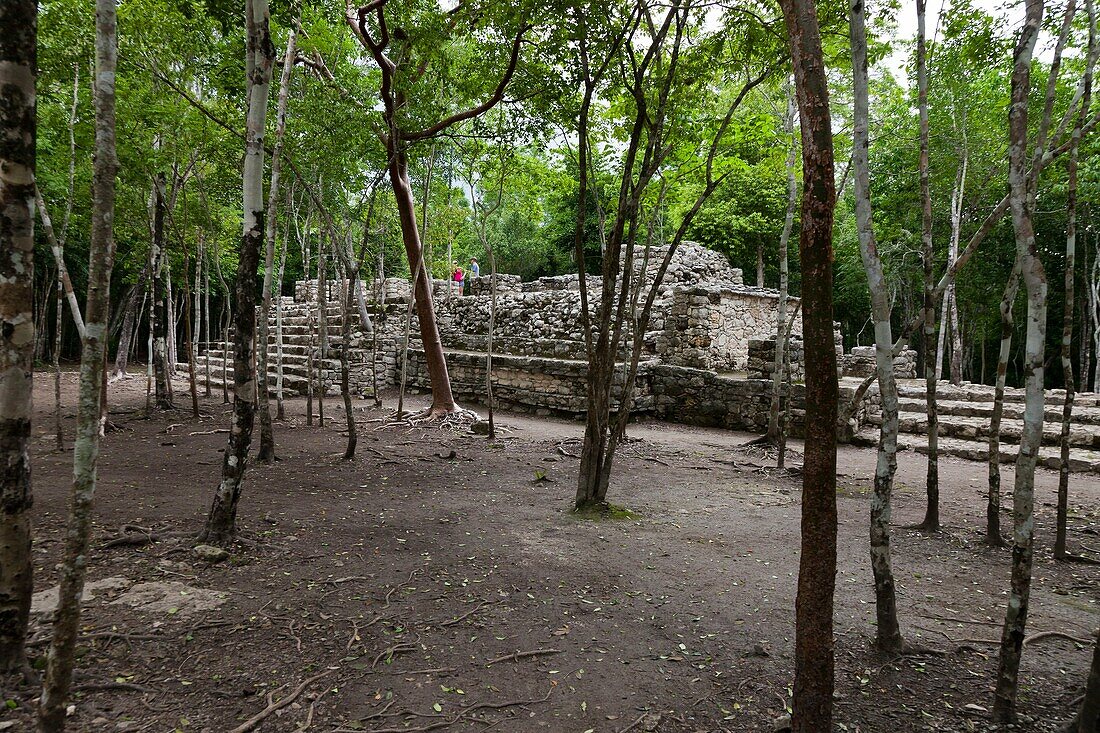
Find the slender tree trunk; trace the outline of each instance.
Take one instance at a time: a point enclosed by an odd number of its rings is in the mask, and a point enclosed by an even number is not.
[[[764,278],[764,260],[763,243],[761,242],[757,244],[756,257],[756,287],[765,287]]]
[[[880,652],[895,653],[905,648],[899,625],[890,543],[890,531],[892,491],[895,472],[899,424],[898,390],[893,367],[893,343],[890,295],[874,236],[870,185],[869,150],[869,104],[867,47],[864,3],[857,2],[852,5],[850,32],[854,79],[853,126],[854,131],[853,154],[854,183],[858,239],[870,293],[875,336],[876,372],[880,390],[882,418],[870,510],[870,554],[876,601],[876,646]]]
[[[276,314],[276,367],[277,371],[276,386],[276,396],[277,404],[276,419],[282,421],[286,420],[284,401],[284,354],[282,308],[282,295],[289,235],[289,221],[285,224],[280,249],[276,291],[277,295],[275,304]],[[289,211],[292,191],[288,191],[288,198],[287,211]]]
[[[170,409],[174,407],[170,387],[170,383],[166,332],[171,328],[168,307],[168,298],[164,284],[167,276],[165,267],[166,253],[164,249],[165,200],[164,191],[164,174],[158,173],[155,177],[152,189],[150,206],[152,217],[152,262],[153,296],[150,325],[153,341],[152,359],[153,363],[155,394],[155,405],[158,410]]]
[[[920,152],[919,171],[922,218],[922,257],[924,273],[924,320],[923,324],[928,452],[927,458],[926,489],[927,504],[925,518],[919,526],[926,531],[939,531],[939,507],[938,435],[937,379],[940,367],[935,361],[935,345],[936,333],[934,292],[935,287],[932,230],[932,213],[929,172],[929,132],[927,62],[925,20],[927,0],[917,0],[918,33],[917,38],[917,64]]]
[[[1055,540],[1053,553],[1056,560],[1065,560],[1069,558],[1066,534],[1067,530],[1070,442],[1070,433],[1075,394],[1074,372],[1072,362],[1072,342],[1075,296],[1076,225],[1078,185],[1078,159],[1080,143],[1090,104],[1093,66],[1090,62],[1086,66],[1082,104],[1072,132],[1067,165],[1066,243],[1065,258],[1063,326],[1061,348],[1061,361],[1065,391],[1060,439],[1060,461]],[[1094,14],[1091,0],[1087,0],[1090,25],[1089,56],[1091,60],[1095,49]]]
[[[837,509],[836,504],[836,457],[838,388],[833,327],[832,229],[835,200],[832,138],[828,91],[815,0],[781,0],[792,58],[801,126],[804,186],[801,211],[800,256],[803,281],[802,302],[806,375],[806,431],[803,487],[801,549],[796,606],[795,676],[793,690],[792,732],[797,733],[831,731],[834,678],[833,601],[836,570]]]
[[[131,344],[136,330],[140,327],[140,323],[134,325],[143,309],[149,269],[147,265],[142,270],[126,301],[123,312],[122,325],[120,329],[120,339],[117,351],[112,377],[117,379],[126,375],[131,348]]]
[[[52,351],[52,355],[54,371],[54,416],[56,447],[59,452],[65,449],[62,413],[61,384],[61,366],[60,361],[62,345],[64,304],[63,285],[59,269],[59,276],[55,285],[56,293],[54,341]]]
[[[317,307],[317,328],[318,342],[316,368],[317,383],[316,388],[316,397],[318,409],[318,426],[324,428],[325,419],[324,410],[324,397],[327,389],[325,385],[325,361],[328,357],[327,312],[327,268],[325,242],[323,237],[318,245],[317,291],[316,295]]]
[[[39,706],[38,730],[42,733],[57,733],[64,729],[65,709],[70,690],[91,527],[100,437],[101,398],[106,377],[106,334],[108,322],[110,282],[115,250],[113,229],[116,173],[118,165],[115,149],[115,70],[117,59],[116,9],[114,0],[96,0],[96,58],[94,98],[95,116],[95,154],[93,162],[92,207],[88,288],[85,310],[86,330],[83,338],[70,517],[61,567],[58,605],[54,616],[53,633],[47,659],[46,676]],[[5,28],[22,27],[4,23]]]
[[[1002,421],[1007,372],[1014,330],[1013,310],[1019,286],[1020,266],[1018,258],[1011,273],[1000,305],[1001,325],[1001,337],[997,368],[993,406],[990,424],[990,432],[988,444],[988,478],[986,543],[995,547],[1003,547],[1005,543],[1000,530],[1000,509],[1001,505],[1000,488],[1001,481],[1000,462],[1000,426]]]
[[[190,255],[186,248],[184,254],[185,258],[184,273],[184,298],[183,302],[184,332],[188,357],[188,367],[189,389],[192,405],[193,417],[197,420],[200,416],[200,412],[197,387],[196,366],[196,351],[192,322],[191,310],[189,308],[191,297],[189,279]],[[196,267],[196,281],[198,276]],[[196,302],[198,297],[196,293]]]
[[[204,394],[208,398],[212,395],[211,379],[210,353],[214,342],[214,337],[211,327],[210,312],[210,280],[209,276],[210,264],[210,255],[206,247],[204,230],[199,229],[198,238],[204,263],[203,270],[203,329],[205,337],[205,356],[204,362],[205,378],[205,385]]]
[[[249,97],[243,184],[244,227],[235,290],[236,305],[234,344],[234,400],[233,423],[223,458],[222,475],[202,536],[203,541],[222,544],[232,541],[236,532],[236,513],[253,429],[255,406],[255,375],[252,358],[255,342],[256,315],[255,308],[256,294],[253,280],[258,267],[264,229],[263,174],[264,134],[269,85],[275,53],[270,34],[267,0],[246,0],[249,65]]]
[[[1019,670],[1028,611],[1033,557],[1034,511],[1034,475],[1044,420],[1044,357],[1047,285],[1045,272],[1036,250],[1035,234],[1032,221],[1034,199],[1029,188],[1035,184],[1028,171],[1027,151],[1028,129],[1028,101],[1030,89],[1030,66],[1044,11],[1044,0],[1025,0],[1026,17],[1015,49],[1009,122],[1009,166],[1010,204],[1021,272],[1028,299],[1025,351],[1025,411],[1016,468],[1013,501],[1014,522],[1011,582],[999,659],[992,718],[999,723],[1015,721]]]
[[[771,444],[778,446],[780,442],[781,422],[781,395],[784,382],[790,382],[786,369],[789,331],[785,329],[788,294],[788,246],[798,200],[798,188],[796,174],[798,148],[794,134],[795,102],[793,92],[788,92],[788,107],[784,130],[791,138],[786,164],[788,196],[787,208],[779,243],[779,288],[776,323],[775,361],[767,438]],[[778,452],[777,465],[781,468],[785,461],[784,452]]]
[[[379,241],[378,248],[379,252],[377,273],[378,283],[375,300],[377,317],[380,323],[385,317],[384,311],[385,307],[385,282],[384,259],[384,236]],[[371,374],[374,404],[376,408],[383,406],[379,391],[378,384],[378,334],[379,328],[373,328],[372,335]]]
[[[35,337],[34,302],[34,226],[36,149],[37,1],[13,0],[0,4],[0,27],[6,29],[0,40],[0,136],[5,142],[0,148],[0,455],[0,493],[5,514],[0,522],[0,675],[26,671],[25,643],[33,586],[31,505],[32,501],[31,467],[28,449],[31,435],[33,376]]]
[[[280,180],[282,149],[286,124],[286,110],[296,52],[296,32],[292,24],[288,37],[279,89],[276,113],[275,142],[271,163],[271,176],[267,205],[265,258],[262,302],[258,328],[258,408],[260,419],[260,443],[257,461],[264,463],[270,463],[275,460],[275,444],[270,405],[270,398],[268,381],[269,323],[275,262],[277,215],[277,201]]]
[[[352,333],[351,325],[353,314],[353,305],[354,297],[352,281],[349,277],[352,273],[345,273],[345,286],[343,290],[341,329],[340,362],[341,368],[341,390],[346,417],[348,436],[348,441],[343,460],[350,460],[354,458],[357,442],[357,431],[352,403],[350,387],[349,349]]]
[[[165,302],[165,332],[166,374],[168,381],[168,394],[173,400],[171,377],[178,361],[176,336],[177,326],[177,320],[176,303],[172,285],[171,261],[166,250],[162,254]]]

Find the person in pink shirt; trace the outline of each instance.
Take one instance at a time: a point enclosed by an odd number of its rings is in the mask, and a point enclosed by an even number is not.
[[[457,287],[457,296],[463,296],[463,290],[464,272],[460,266],[456,266],[455,270],[453,274],[453,279]]]

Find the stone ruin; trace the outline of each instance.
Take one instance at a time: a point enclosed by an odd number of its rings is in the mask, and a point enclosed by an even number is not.
[[[723,255],[687,241],[676,250],[659,290],[643,340],[642,356],[631,410],[636,417],[650,416],[691,424],[757,431],[766,429],[771,395],[778,291],[744,285],[741,271],[731,266]],[[493,339],[493,392],[499,406],[538,413],[580,416],[586,411],[586,364],[578,275],[564,275],[523,282],[515,275],[497,274],[497,309]],[[491,283],[486,275],[467,280],[463,297],[449,280],[432,281],[436,315],[456,400],[470,403],[484,401]],[[352,390],[362,397],[400,382],[411,284],[405,279],[389,278],[364,285],[373,330],[363,329],[356,316],[348,349]],[[293,296],[280,299],[285,391],[305,394],[307,354],[313,352],[326,392],[339,392],[340,304],[345,282],[332,280],[324,284],[327,353],[320,359],[314,322],[317,317],[317,281],[297,281]],[[794,383],[789,387],[793,433],[800,433],[804,397],[800,315],[797,298],[789,298],[788,313],[794,308],[790,369]],[[414,307],[406,363],[407,386],[415,392],[431,389]],[[647,258],[636,263],[635,275],[649,285],[668,250],[653,246]],[[837,331],[840,374],[857,376],[867,363],[863,351],[844,355]],[[202,355],[211,370],[211,381],[221,380],[226,357],[225,344],[217,344]],[[877,410],[877,395],[870,390],[849,426],[853,433]],[[277,317],[272,312],[269,385],[275,389]],[[591,306],[598,307],[603,279],[588,274],[587,285]],[[849,401],[857,385],[844,381],[841,390],[842,403]],[[904,356],[898,366],[908,371]]]

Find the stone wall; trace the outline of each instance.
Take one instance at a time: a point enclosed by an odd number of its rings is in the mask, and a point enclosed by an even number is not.
[[[688,288],[673,288],[666,317],[660,325],[662,332],[657,339],[657,351],[667,363],[722,372],[746,370],[749,366],[749,343],[755,339],[775,338],[778,295],[776,291],[742,286],[735,288],[713,288],[697,286]],[[800,334],[802,326],[800,312],[795,319],[793,331]],[[791,298],[788,307],[794,307],[799,301]]]
[[[855,346],[841,359],[841,367],[843,376],[864,378],[876,373],[876,367],[875,346]],[[916,378],[917,362],[917,351],[910,349],[905,349],[894,360],[893,366],[895,375],[899,378]]]

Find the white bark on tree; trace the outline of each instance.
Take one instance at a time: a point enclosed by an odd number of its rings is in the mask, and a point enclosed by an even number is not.
[[[32,502],[31,465],[28,449],[31,435],[33,372],[35,341],[34,300],[34,233],[36,134],[37,4],[34,0],[14,0],[0,4],[0,26],[5,29],[0,45],[4,61],[0,66],[0,173],[0,463],[0,498],[4,510],[0,520],[0,675],[26,671],[25,644],[33,586],[31,506]]]
[[[258,324],[258,347],[257,351],[258,373],[258,409],[260,421],[260,442],[257,460],[263,463],[270,463],[275,460],[275,445],[270,404],[268,380],[269,324],[275,263],[277,220],[277,206],[282,160],[282,151],[286,126],[287,106],[293,71],[295,64],[297,32],[293,25],[289,31],[278,93],[276,109],[275,143],[272,151],[270,181],[267,204],[264,272],[261,311]]]
[[[898,618],[894,576],[892,571],[890,533],[892,491],[897,462],[899,420],[898,391],[893,365],[893,343],[890,294],[874,236],[870,184],[869,147],[869,92],[867,46],[864,2],[853,2],[850,18],[850,35],[853,69],[853,159],[856,218],[860,252],[868,280],[875,337],[876,370],[882,405],[882,418],[870,510],[870,554],[876,601],[876,644],[879,651],[891,653],[900,651],[904,646]]]
[[[784,437],[780,435],[784,428],[781,418],[781,409],[783,386],[787,384],[789,402],[790,379],[787,356],[790,330],[786,328],[786,315],[789,292],[789,281],[788,248],[798,202],[798,187],[796,175],[796,167],[798,160],[798,144],[794,132],[796,109],[793,91],[789,89],[784,131],[791,139],[785,165],[788,194],[787,207],[779,242],[779,287],[776,322],[776,337],[774,351],[774,368],[767,437],[769,442],[779,448],[777,455],[777,467],[783,467],[785,462]]]
[[[1037,252],[1032,218],[1034,210],[1033,179],[1028,170],[1028,101],[1030,90],[1030,67],[1043,16],[1044,0],[1025,0],[1026,16],[1014,53],[1009,120],[1009,167],[1010,205],[1021,273],[1028,299],[1025,350],[1025,408],[1015,475],[1013,510],[1012,572],[1005,622],[1002,636],[993,709],[994,721],[1015,722],[1019,670],[1029,603],[1033,554],[1034,522],[1034,475],[1044,420],[1044,393],[1043,389],[1047,283],[1045,272]],[[1045,142],[1036,148],[1045,148]]]
[[[46,676],[39,704],[38,730],[42,733],[57,733],[64,728],[66,702],[69,695],[80,616],[80,601],[84,585],[100,439],[101,397],[106,377],[105,368],[110,285],[115,249],[113,227],[116,177],[118,168],[115,140],[115,70],[117,62],[117,32],[115,0],[96,0],[96,54],[94,95],[95,118],[95,153],[93,167],[91,231],[85,331],[83,340],[70,518],[61,568],[58,602],[47,660]]]
[[[254,361],[256,317],[254,277],[258,267],[264,228],[263,192],[264,138],[269,89],[275,50],[271,40],[267,0],[246,0],[247,28],[248,107],[243,184],[243,231],[235,290],[234,377],[233,422],[223,457],[222,474],[201,538],[207,543],[224,544],[232,541],[236,533],[236,515],[254,423],[256,389]]]

